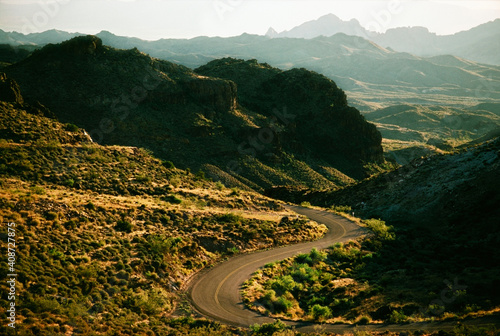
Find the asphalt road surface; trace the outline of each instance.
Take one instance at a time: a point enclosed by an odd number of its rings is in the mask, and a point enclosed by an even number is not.
[[[345,242],[359,237],[366,233],[365,229],[343,217],[324,211],[294,206],[287,206],[287,208],[297,213],[304,215],[317,222],[324,224],[328,227],[328,231],[322,239],[313,242],[301,243],[253,253],[239,255],[202,272],[195,277],[189,287],[188,292],[191,302],[197,311],[207,317],[235,326],[248,327],[254,324],[273,323],[275,319],[264,316],[245,308],[240,295],[241,284],[251,277],[254,272],[268,263],[285,259],[300,253],[308,253],[313,248],[326,248],[338,242]],[[342,333],[347,331],[360,330],[382,331],[387,330],[393,331],[414,330],[434,330],[449,329],[456,325],[456,322],[431,323],[418,323],[399,325],[373,325],[357,326],[342,324],[318,324],[306,322],[283,321],[287,324],[303,332],[312,331],[325,331]],[[490,324],[490,320],[485,320],[484,323],[472,323],[475,324]]]

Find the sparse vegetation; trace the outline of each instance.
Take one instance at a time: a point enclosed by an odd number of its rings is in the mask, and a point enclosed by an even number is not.
[[[241,190],[234,192],[199,175],[194,176],[152,157],[148,151],[130,147],[102,146],[90,143],[80,129],[68,130],[68,126],[42,116],[32,115],[14,105],[0,103],[0,127],[10,130],[12,136],[4,139],[0,148],[0,222],[15,221],[18,245],[16,270],[20,275],[18,279],[19,310],[17,314],[19,335],[71,333],[78,334],[151,335],[155,333],[180,334],[182,329],[188,334],[226,335],[236,330],[211,323],[192,320],[170,320],[167,316],[175,309],[184,280],[200,269],[232,254],[316,238],[324,233],[323,227],[303,219],[282,221],[285,212],[277,202],[252,192]],[[7,303],[3,302],[0,317],[5,320]],[[1,264],[0,273],[7,274],[6,264]],[[0,291],[7,292],[6,283],[0,285]],[[0,235],[6,235],[6,226],[0,228]],[[0,252],[6,256],[6,245],[2,245]],[[148,321],[137,325],[131,325],[132,321]]]
[[[361,324],[386,322],[396,324],[426,320],[459,319],[470,316],[472,304],[476,307],[475,314],[484,314],[489,310],[495,310],[491,295],[485,296],[467,294],[471,277],[466,280],[439,278],[435,274],[452,271],[452,265],[430,264],[422,259],[416,251],[417,247],[409,248],[406,233],[401,233],[403,237],[398,237],[395,229],[379,219],[361,221],[374,233],[359,242],[338,243],[326,250],[320,251],[314,249],[309,253],[301,254],[281,262],[267,265],[246,282],[243,292],[244,302],[250,309],[279,318],[332,322],[345,321],[352,323]],[[426,277],[419,267],[433,268],[433,273]]]

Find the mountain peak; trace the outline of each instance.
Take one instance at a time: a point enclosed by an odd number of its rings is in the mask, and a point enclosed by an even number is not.
[[[315,20],[311,20],[293,28],[289,31],[285,31],[279,34],[280,37],[290,37],[311,39],[320,36],[325,36],[327,37],[332,36],[338,33],[343,33],[348,35],[361,36],[366,36],[366,31],[357,20],[353,19],[348,21],[344,21],[334,14],[330,13]]]
[[[324,15],[317,19],[317,21],[319,21],[342,22],[342,20],[337,16],[334,14],[330,13],[325,15]]]
[[[278,37],[279,35],[279,33],[272,27],[270,27],[266,33],[265,36],[272,38]]]
[[[91,55],[102,50],[103,48],[103,42],[99,37],[91,35],[84,36],[78,36],[66,41],[56,45],[50,44],[41,49],[38,53],[45,54],[59,53],[69,55]]]
[[[95,35],[98,36],[115,36],[114,34],[109,31],[105,30],[101,30],[98,34]]]

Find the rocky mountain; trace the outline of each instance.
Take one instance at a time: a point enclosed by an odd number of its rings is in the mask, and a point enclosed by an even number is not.
[[[421,56],[452,55],[482,63],[500,65],[500,58],[499,54],[500,48],[500,18],[483,24],[466,31],[462,31],[451,35],[439,35],[429,32],[428,28],[420,27],[396,28],[387,30],[385,34],[377,34],[373,35],[372,40],[380,45],[390,47],[397,51],[406,52]]]
[[[346,91],[350,105],[356,107],[367,117],[370,112],[400,106],[411,105],[422,111],[432,109],[436,106],[443,106],[443,111],[438,118],[445,117],[448,111],[461,120],[477,120],[477,109],[486,104],[496,106],[500,100],[500,67],[479,63],[455,56],[447,55],[423,57],[387,48],[363,38],[339,33],[330,37],[322,36],[310,39],[296,38],[274,38],[245,34],[231,38],[199,37],[191,39],[164,39],[156,41],[146,41],[135,38],[122,37],[103,31],[97,35],[108,45],[119,48],[138,48],[154,57],[195,68],[217,59],[229,56],[244,59],[257,59],[284,70],[299,66],[315,71],[331,79]],[[460,127],[449,130],[446,123],[428,123],[424,131],[417,125],[409,127],[390,122],[404,119],[403,114],[408,112],[408,120],[412,119],[411,111],[402,109],[399,119],[376,121],[386,138],[395,141],[384,141],[385,151],[405,150],[397,155],[410,160],[423,154],[436,151],[436,144],[445,143],[458,145],[487,136],[490,127],[475,127],[470,123],[454,123]],[[487,23],[483,28],[479,27],[471,33],[457,34],[472,39],[476,35],[487,39],[494,35]],[[429,33],[424,29],[412,28],[412,38],[403,41],[414,41],[408,45],[418,45],[414,40]],[[488,111],[496,114],[497,109]],[[387,33],[397,34],[396,30]],[[493,119],[491,125],[497,125]],[[476,51],[482,49],[474,47]]]
[[[434,57],[421,57],[405,52],[399,52],[382,47],[387,45],[382,41],[377,44],[370,41],[371,36],[359,37],[342,33],[308,39],[298,38],[273,38],[246,34],[228,38],[212,37],[199,37],[191,39],[163,39],[156,41],[146,41],[135,38],[122,37],[103,31],[97,35],[108,45],[118,48],[137,48],[155,57],[194,68],[205,64],[211,60],[226,57],[249,59],[254,58],[280,68],[304,67],[323,74],[332,79],[350,93],[351,101],[362,109],[367,111],[400,103],[433,103],[446,104],[451,100],[457,100],[460,104],[480,103],[490,99],[499,99],[499,67],[482,64],[454,56],[441,55]],[[472,47],[463,40],[468,39],[478,43],[484,39],[494,39],[494,22],[474,28],[470,31],[456,34],[451,43],[436,42],[438,46],[455,45],[485,55],[482,48]],[[428,34],[427,30],[418,28],[403,28],[388,31],[389,35],[402,35],[401,40],[411,46],[420,45],[416,40]],[[411,32],[412,37],[407,36],[406,31]],[[423,45],[434,44],[423,41]]]
[[[319,74],[303,69],[284,71],[257,62],[228,59],[213,62],[194,71],[180,65],[152,58],[136,49],[120,50],[106,46],[96,36],[81,36],[58,45],[49,44],[26,59],[5,69],[8,75],[18,82],[28,100],[44,102],[62,122],[73,123],[88,130],[93,140],[102,144],[116,144],[149,148],[161,159],[173,161],[177,166],[196,170],[203,169],[214,178],[230,184],[241,184],[257,189],[283,184],[304,185],[315,188],[334,187],[352,182],[351,178],[362,178],[368,173],[367,166],[384,164],[380,133],[360,115],[356,109],[348,106],[345,94],[333,81]]]
[[[482,64],[454,56],[422,57],[385,48],[364,38],[341,33],[327,37],[322,36],[311,39],[293,38],[272,38],[246,34],[232,38],[203,37],[187,40],[162,40],[150,42],[120,37],[104,32],[99,34],[107,44],[122,48],[138,47],[156,57],[191,67],[196,67],[206,63],[210,60],[228,56],[246,59],[256,59],[282,69],[289,69],[293,67],[303,67],[320,73],[332,79],[349,93],[350,101],[364,112],[396,104],[416,103],[427,104],[431,103],[446,105],[450,103],[466,105],[500,99],[500,71],[498,66]]]
[[[328,37],[339,33],[366,38],[382,46],[401,52],[407,52],[419,56],[453,55],[482,63],[500,65],[500,19],[488,22],[466,31],[462,31],[451,35],[438,35],[431,32],[425,27],[401,27],[388,29],[384,34],[366,30],[357,20],[343,21],[333,14],[329,14],[295,27],[288,31],[278,32],[269,37],[305,38],[309,39],[324,36]]]
[[[273,34],[266,34],[266,36],[274,38],[280,37],[301,38],[314,38],[320,36],[332,36],[338,33],[343,33],[348,35],[365,37],[368,35],[368,31],[360,25],[359,21],[355,19],[348,21],[344,21],[335,15],[330,13],[321,17],[316,20],[309,21],[302,24],[287,31]]]

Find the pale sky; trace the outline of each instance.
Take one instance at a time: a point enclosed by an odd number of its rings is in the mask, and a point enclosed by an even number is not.
[[[363,0],[117,0],[0,0],[0,29],[7,31],[16,31],[25,33],[40,32],[51,29],[92,34],[107,30],[117,35],[137,37],[150,40],[165,38],[190,38],[198,36],[234,36],[246,33],[263,35],[271,25],[278,32],[290,29],[304,22],[316,19],[325,14],[332,13],[344,20],[356,19],[366,28],[383,32],[389,28],[405,26],[423,26],[440,35],[450,34],[473,27],[500,17],[500,1],[448,0],[389,0],[385,1]]]

